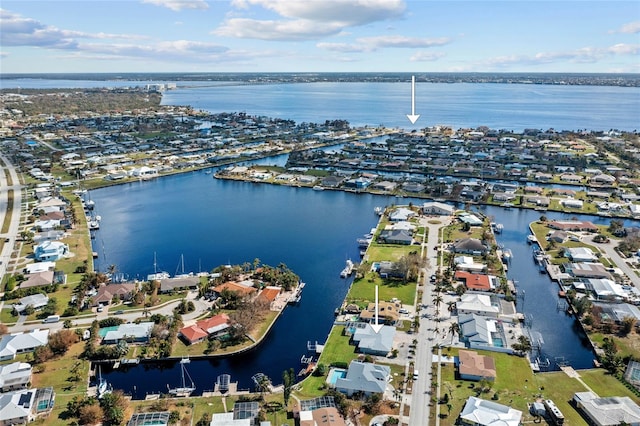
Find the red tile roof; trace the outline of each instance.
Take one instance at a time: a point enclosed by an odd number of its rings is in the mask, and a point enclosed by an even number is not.
[[[480,274],[473,274],[466,271],[456,271],[454,277],[455,279],[464,281],[467,288],[471,290],[491,290],[491,285],[490,280],[488,275]]]

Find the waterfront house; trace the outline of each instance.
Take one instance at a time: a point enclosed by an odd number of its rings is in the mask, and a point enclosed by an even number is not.
[[[630,397],[600,397],[592,391],[574,393],[572,400],[578,410],[588,419],[590,424],[597,426],[616,426],[621,424],[636,425],[640,424],[640,407]]]
[[[375,271],[379,274],[381,278],[394,278],[403,279],[405,276],[404,272],[401,270],[398,264],[390,261],[382,261],[378,262],[376,268],[375,266]]]
[[[378,190],[387,192],[391,192],[395,190],[397,186],[397,183],[389,181],[383,181],[372,184],[371,188],[375,190]]]
[[[398,302],[393,302],[379,301],[378,306],[378,318],[379,324],[395,324],[399,317],[399,309],[401,309],[401,304]],[[364,322],[372,323],[375,321],[376,305],[374,302],[368,304],[367,309],[360,312],[360,320]]]
[[[612,276],[603,265],[599,263],[589,262],[582,262],[578,263],[573,262],[569,263],[566,263],[562,265],[565,271],[573,277],[581,279],[585,278],[612,279]]]
[[[381,356],[386,356],[392,350],[394,338],[397,330],[392,326],[383,325],[377,333],[370,324],[365,324],[365,327],[356,327],[351,339],[360,353]]]
[[[564,199],[560,200],[560,204],[564,207],[567,208],[582,209],[584,204],[582,200],[573,199],[571,198],[567,198],[569,199]]]
[[[33,225],[32,229],[37,232],[45,232],[53,230],[58,227],[61,226],[60,220],[36,220]]]
[[[463,283],[468,290],[489,291],[494,290],[500,286],[499,278],[491,275],[477,274],[471,273],[463,270],[459,270],[454,273],[454,279]]]
[[[399,207],[390,212],[389,216],[389,220],[393,222],[404,221],[408,221],[410,218],[415,216],[417,214],[413,210],[403,207]]]
[[[567,240],[569,234],[567,232],[560,230],[556,230],[551,232],[550,232],[547,238],[548,241],[561,244]]]
[[[151,334],[151,332],[155,324],[152,322],[142,322],[140,323],[127,323],[119,325],[117,329],[107,331],[102,341],[102,344],[117,344],[120,340],[124,340],[130,343],[142,343],[147,342]]]
[[[518,426],[521,424],[522,412],[507,406],[492,401],[484,400],[471,395],[467,400],[459,416],[460,423],[464,425],[479,426]]]
[[[103,305],[110,305],[115,299],[123,301],[128,301],[132,300],[135,291],[137,287],[137,283],[110,283],[112,284],[102,285],[97,289],[97,293],[93,298],[93,306]]]
[[[452,206],[444,203],[438,202],[425,202],[422,206],[422,210],[423,214],[428,215],[445,215],[450,216],[454,214],[455,208]]]
[[[471,272],[472,273],[478,273],[486,271],[487,265],[480,263],[475,263],[473,257],[469,256],[456,256],[454,259],[455,268],[458,270]]]
[[[196,276],[192,276],[182,276],[171,278],[165,278],[160,280],[160,293],[169,293],[180,290],[186,289],[190,289],[194,290],[197,289],[200,282],[200,277]]]
[[[335,386],[336,390],[350,396],[356,393],[361,393],[367,396],[377,393],[382,393],[386,390],[391,372],[390,367],[382,365],[375,364],[357,361],[351,361],[345,377],[336,378]]]
[[[0,366],[0,392],[8,392],[27,388],[31,380],[32,372],[32,368],[31,364],[22,362],[16,362]]]
[[[597,301],[592,304],[598,307],[601,311],[600,315],[603,322],[612,322],[619,325],[623,322],[626,317],[635,318],[636,322],[636,332],[638,327],[640,327],[640,309],[635,305],[627,303],[619,303],[599,302]]]
[[[256,299],[256,300],[271,305],[275,301],[282,290],[282,288],[277,286],[266,286],[261,290]]]
[[[558,221],[550,221],[546,224],[549,228],[554,229],[566,231],[578,231],[595,232],[599,232],[598,227],[589,221],[567,220],[562,220]]]
[[[381,231],[378,237],[378,242],[382,244],[390,244],[407,245],[411,245],[413,241],[412,232],[404,229],[386,229]]]
[[[46,388],[30,389],[0,394],[0,425],[18,425],[27,424],[34,421],[39,417],[45,416],[49,414],[53,408],[55,399],[55,393],[51,387]]]
[[[472,292],[467,292],[461,296],[460,300],[456,302],[456,309],[459,315],[466,314],[475,314],[497,319],[501,311],[499,305],[492,303],[491,297],[489,295]]]
[[[495,362],[493,357],[481,355],[474,351],[464,350],[460,350],[457,359],[457,366],[459,375],[461,380],[479,381],[483,379],[491,381],[495,381],[496,375],[497,377]]]
[[[469,225],[470,226],[482,226],[483,222],[484,221],[477,216],[473,214],[465,213],[463,213],[458,216],[458,218],[461,222]]]
[[[327,176],[322,179],[321,183],[323,187],[332,188],[336,188],[340,186],[344,179],[340,177],[336,176]]]
[[[21,313],[25,310],[27,306],[31,306],[36,310],[40,309],[44,307],[48,304],[49,300],[48,295],[41,293],[37,293],[32,295],[26,296],[20,299],[19,298],[19,303],[13,305],[13,308],[17,311],[15,312]]]
[[[260,409],[260,404],[256,401],[239,401],[234,403],[233,410],[233,420],[240,420],[247,419],[251,421],[251,424],[255,424],[255,420],[259,417]]]
[[[252,297],[257,291],[255,287],[238,283],[232,281],[228,281],[224,283],[217,286],[213,289],[217,296],[220,296],[223,291],[225,290],[237,293],[245,299]]]
[[[590,279],[586,279],[579,281],[575,281],[571,284],[576,291],[592,295],[594,296],[596,300],[623,301],[626,297],[627,293],[623,290],[622,285],[618,284],[614,281],[607,279],[597,279],[594,278]]]
[[[564,248],[564,256],[568,258],[574,262],[597,262],[598,258],[589,247],[573,247],[571,248]]]
[[[35,329],[28,332],[15,333],[4,335],[0,338],[0,361],[10,360],[15,359],[16,355],[28,352],[32,352],[37,347],[46,345],[48,343],[49,329],[39,330],[41,329]]]
[[[69,249],[68,245],[58,241],[44,241],[43,243],[39,244],[34,248],[34,252],[36,260],[41,261],[54,261],[58,260],[62,258],[68,253]]]
[[[478,239],[474,238],[464,238],[459,240],[458,240],[451,245],[451,250],[455,253],[460,253],[474,255],[479,256],[485,254],[490,250]]]
[[[196,324],[180,329],[179,336],[189,344],[193,344],[201,342],[208,338],[215,338],[227,333],[227,331],[230,326],[230,319],[228,315],[223,313],[196,322]]]

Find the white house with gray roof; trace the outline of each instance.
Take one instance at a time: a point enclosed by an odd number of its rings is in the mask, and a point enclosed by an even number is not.
[[[478,426],[519,426],[522,418],[522,411],[517,410],[505,405],[470,396],[467,400],[463,409],[460,414],[459,419],[462,424]]]
[[[636,425],[640,424],[640,407],[630,397],[600,397],[596,394],[592,392],[576,392],[573,397],[573,401],[578,409],[589,419],[591,424],[598,426],[616,426],[622,424]]]
[[[46,345],[48,343],[49,329],[44,329],[42,330],[36,329],[28,332],[16,333],[5,335],[0,338],[0,361],[15,359],[16,355],[19,354],[32,351],[37,347]]]
[[[393,342],[396,332],[395,327],[386,325],[383,325],[379,332],[375,332],[371,324],[367,323],[364,328],[356,328],[352,337],[353,341],[357,346],[360,353],[381,356],[385,356],[393,349]]]
[[[0,394],[0,425],[17,425],[30,423],[40,416],[46,415],[50,413],[54,405],[55,395],[52,388],[42,388],[38,389],[30,389]]]
[[[15,362],[13,363],[0,366],[0,392],[8,392],[27,388],[28,385],[31,379],[32,371],[32,367],[29,363],[19,362]]]
[[[19,313],[22,313],[28,306],[32,306],[35,310],[40,309],[44,307],[48,304],[49,300],[48,296],[46,294],[38,293],[32,295],[26,296],[20,299],[18,303],[13,305],[14,309]]]
[[[365,395],[370,395],[376,393],[383,393],[386,389],[391,372],[390,368],[387,366],[357,361],[352,361],[349,365],[346,375],[346,377],[337,379],[335,383],[335,387],[338,391],[346,394],[350,396],[355,393],[361,392]]]

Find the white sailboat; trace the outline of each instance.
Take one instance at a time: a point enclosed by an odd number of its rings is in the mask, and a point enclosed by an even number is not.
[[[150,281],[160,280],[164,279],[169,278],[169,274],[167,272],[161,271],[163,272],[158,272],[157,269],[157,265],[156,254],[154,251],[154,273],[147,276],[147,280]]]
[[[102,367],[98,366],[98,377],[97,396],[99,399],[103,397],[105,395],[112,392],[112,388],[110,384],[102,377],[101,372],[101,368]]]
[[[181,387],[171,388],[168,391],[170,395],[177,397],[189,397],[196,389],[193,381],[189,375],[184,365],[190,362],[189,358],[185,358],[180,361],[181,373]],[[187,378],[188,378],[190,385],[187,385]]]

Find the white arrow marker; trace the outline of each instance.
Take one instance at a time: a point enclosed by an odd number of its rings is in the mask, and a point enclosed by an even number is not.
[[[416,124],[414,123],[419,119],[420,115],[416,115],[415,112],[415,76],[412,76],[411,93],[411,114],[408,114],[407,117],[412,124]]]
[[[379,308],[378,303],[378,287],[376,284],[375,291],[375,314],[374,319],[375,317],[375,324],[371,326],[375,333],[379,333],[379,332],[383,326],[382,324],[379,324],[378,319]]]

